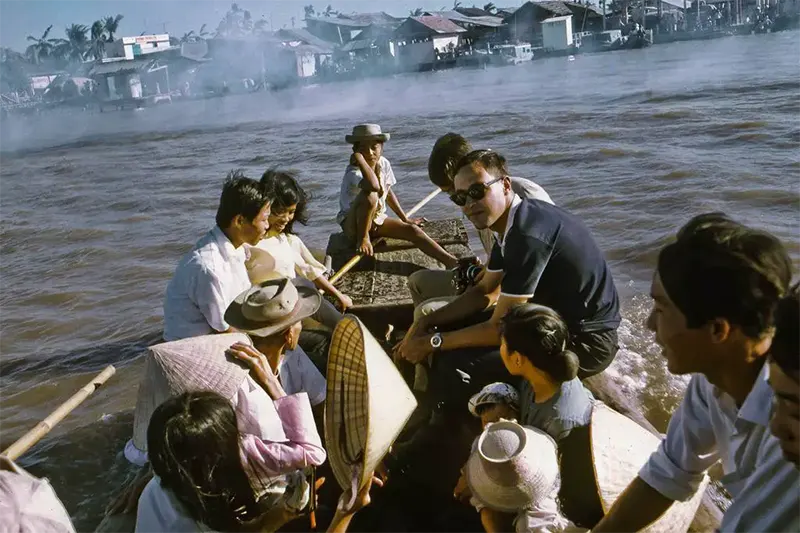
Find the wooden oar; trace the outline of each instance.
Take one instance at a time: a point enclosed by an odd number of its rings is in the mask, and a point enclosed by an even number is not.
[[[341,277],[352,269],[364,256],[363,254],[356,254],[329,279],[330,284],[335,284]],[[411,217],[420,209],[441,192],[441,189],[437,188],[419,202],[406,213],[406,217]],[[378,238],[371,244],[376,245],[382,243],[386,238]]]
[[[24,453],[45,435],[52,430],[55,425],[59,422],[109,379],[117,371],[113,365],[109,365],[74,395],[61,405],[46,418],[31,430],[1,453],[10,459],[15,460]]]

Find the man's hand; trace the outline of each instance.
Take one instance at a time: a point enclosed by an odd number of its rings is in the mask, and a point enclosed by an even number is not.
[[[399,349],[398,354],[400,358],[414,364],[422,362],[434,352],[430,342],[430,335],[425,335],[423,336],[416,336],[409,339],[405,339]]]
[[[375,476],[373,472],[365,486],[360,490],[355,499],[352,506],[348,507],[347,506],[351,498],[351,489],[349,488],[341,494],[337,507],[337,512],[340,512],[344,514],[354,514],[371,503],[370,490],[373,484],[380,487],[383,487],[383,481],[379,478]]]
[[[226,354],[236,359],[245,363],[249,368],[254,378],[266,391],[273,401],[285,396],[286,394],[281,385],[277,375],[273,372],[265,355],[255,348],[246,344],[240,343],[234,343],[226,352]]]
[[[456,500],[463,503],[468,503],[472,495],[466,479],[463,469],[461,474],[454,489],[453,495]]]

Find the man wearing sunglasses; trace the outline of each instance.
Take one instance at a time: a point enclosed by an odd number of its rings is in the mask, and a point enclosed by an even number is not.
[[[511,306],[531,300],[555,309],[568,324],[572,337],[568,347],[579,357],[581,379],[597,374],[610,364],[618,350],[616,330],[620,322],[619,299],[608,265],[589,231],[577,217],[558,207],[539,200],[523,200],[512,191],[505,158],[489,149],[468,153],[459,163],[451,198],[478,229],[491,228],[496,238],[485,274],[477,285],[468,289],[450,303],[426,315],[419,317],[397,349],[398,357],[416,364],[432,356],[431,388],[436,389],[437,374],[442,383],[454,383],[452,376],[459,376],[458,392],[446,385],[450,390],[437,393],[446,396],[466,394],[504,370],[497,348],[500,342],[497,324]],[[475,324],[476,317],[484,316],[494,304],[490,319]],[[451,331],[453,325],[470,321],[475,325]],[[476,364],[475,348],[480,348],[480,364]],[[487,354],[486,348],[496,349]]]
[[[448,303],[460,292],[457,287],[458,270],[424,269],[411,274],[408,279],[408,286],[416,308],[415,314],[426,314]],[[464,156],[473,151],[471,144],[461,135],[451,132],[437,139],[428,160],[428,175],[430,181],[448,195],[454,193],[454,179],[458,169],[457,165]],[[537,199],[550,203],[554,203],[543,187],[528,179],[510,176],[511,190],[523,199]],[[489,227],[476,231],[486,254],[490,255],[495,239],[494,234]]]

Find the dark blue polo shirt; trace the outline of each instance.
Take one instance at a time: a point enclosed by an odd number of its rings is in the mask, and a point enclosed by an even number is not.
[[[532,297],[533,302],[553,308],[563,317],[572,332],[587,332],[617,328],[620,322],[619,299],[610,270],[601,251],[583,222],[562,208],[535,199],[526,199],[517,206],[503,243],[495,242],[487,267],[491,271],[504,271],[500,292],[505,295]]]

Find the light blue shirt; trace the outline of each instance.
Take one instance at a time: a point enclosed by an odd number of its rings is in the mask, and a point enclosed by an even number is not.
[[[740,409],[732,397],[711,384],[703,375],[694,375],[691,379],[682,402],[671,418],[666,436],[639,473],[639,477],[667,498],[684,502],[694,494],[706,471],[720,460],[723,470],[721,482],[733,499],[723,518],[719,532],[744,531],[757,532],[800,531],[800,472],[783,457],[778,441],[769,430],[773,392],[767,381],[768,369],[766,364]]]
[[[557,441],[567,437],[572,429],[590,425],[594,397],[577,377],[570,381],[562,383],[559,391],[553,396],[544,402],[538,403],[534,402],[535,395],[533,389],[526,380],[522,380],[519,387],[521,424],[535,427],[544,431]]]

